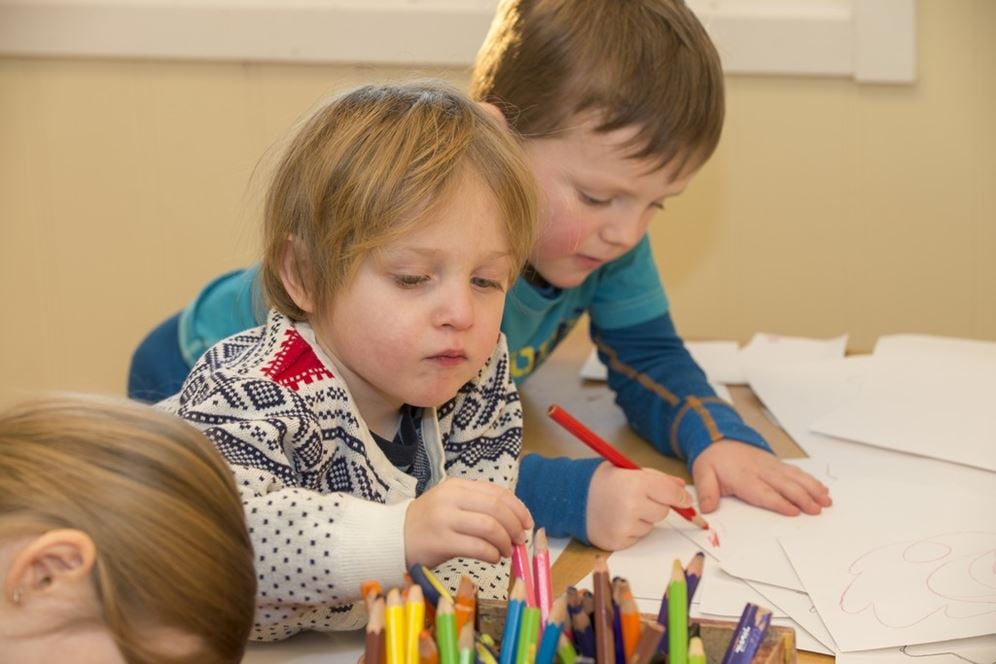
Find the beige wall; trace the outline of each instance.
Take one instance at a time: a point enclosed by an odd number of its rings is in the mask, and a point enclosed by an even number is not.
[[[918,4],[919,81],[915,86],[865,86],[843,79],[730,77],[728,122],[721,149],[686,193],[653,225],[652,238],[680,330],[689,337],[747,339],[756,330],[817,336],[850,332],[852,349],[868,350],[878,335],[904,331],[996,339],[996,3],[990,0],[922,1]],[[36,390],[65,389],[123,393],[129,353],[151,326],[186,303],[206,279],[252,260],[257,242],[253,199],[245,189],[256,161],[276,138],[323,93],[362,82],[418,75],[438,75],[464,86],[466,72],[332,66],[57,60],[0,58],[0,293],[4,305],[0,329],[0,404]]]

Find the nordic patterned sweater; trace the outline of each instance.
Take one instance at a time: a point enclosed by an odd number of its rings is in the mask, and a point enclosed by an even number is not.
[[[405,570],[404,523],[407,507],[415,495],[416,480],[392,465],[374,441],[334,365],[316,343],[311,328],[271,310],[265,325],[233,336],[214,345],[197,363],[178,394],[158,404],[203,431],[231,466],[241,495],[256,558],[258,585],[253,640],[279,640],[304,630],[330,631],[360,628],[367,620],[359,592],[362,580],[376,579],[386,588],[402,585]],[[492,482],[514,490],[522,435],[522,409],[510,374],[504,336],[479,375],[462,387],[456,397],[436,409],[424,409],[419,433],[432,468],[431,486],[450,476]],[[508,561],[495,565],[457,557],[436,569],[437,576],[454,591],[464,572],[474,578],[483,597],[504,598],[508,583]]]

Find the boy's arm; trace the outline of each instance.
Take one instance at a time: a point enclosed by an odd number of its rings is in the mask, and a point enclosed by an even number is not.
[[[691,356],[675,329],[669,314],[665,313],[642,323],[616,329],[602,329],[592,323],[591,336],[596,344],[600,358],[609,370],[609,384],[632,427],[664,454],[684,459],[691,469],[698,456],[712,443],[724,439],[736,440],[769,452],[770,448],[761,436],[744,422],[732,406],[718,398],[708,383],[704,373]]]
[[[651,320],[624,328],[602,330],[593,324],[591,332],[602,360],[609,368],[609,382],[632,427],[662,452],[686,460],[697,488],[700,508],[706,513],[717,509],[720,495],[735,495],[749,503],[788,515],[804,512],[815,515],[831,503],[827,488],[808,474],[793,466],[779,461],[759,434],[744,423],[733,407],[717,397],[675,331],[669,315],[665,314]]]

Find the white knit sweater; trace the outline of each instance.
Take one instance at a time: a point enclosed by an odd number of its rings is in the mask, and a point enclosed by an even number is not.
[[[225,339],[208,350],[193,368],[180,393],[159,404],[204,432],[232,467],[242,498],[256,557],[258,580],[256,623],[252,635],[255,640],[280,640],[303,630],[341,630],[361,627],[367,618],[360,599],[360,582],[376,578],[385,588],[402,585],[405,566],[403,531],[406,509],[415,495],[416,480],[393,466],[374,441],[334,365],[316,345],[310,328],[271,310],[266,325]],[[432,469],[431,487],[448,476],[492,482],[514,490],[521,442],[522,414],[518,394],[509,374],[505,337],[479,374],[445,405],[423,411],[420,435]],[[507,561],[496,566],[458,557],[436,568],[440,579],[454,590],[462,573],[476,580],[482,597],[505,598],[509,571]]]

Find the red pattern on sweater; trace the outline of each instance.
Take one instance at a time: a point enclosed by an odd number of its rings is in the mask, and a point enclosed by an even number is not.
[[[334,378],[332,373],[328,369],[318,358],[311,347],[296,330],[288,329],[280,348],[273,360],[262,368],[261,372],[275,382],[296,392],[302,384],[310,384],[314,381]]]

